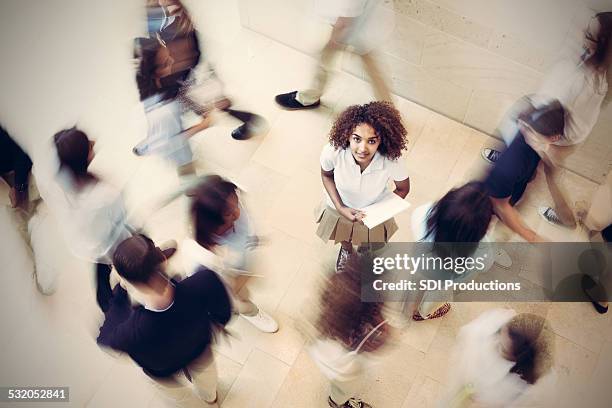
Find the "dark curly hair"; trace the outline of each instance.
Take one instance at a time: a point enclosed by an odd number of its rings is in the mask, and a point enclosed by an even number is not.
[[[361,302],[361,271],[372,269],[372,260],[355,255],[351,255],[346,263],[342,273],[333,273],[322,290],[320,301],[320,314],[316,323],[316,327],[322,336],[339,342],[349,349],[355,349],[371,329],[383,321],[382,308],[383,304],[379,302]]]
[[[337,149],[344,149],[348,147],[350,138],[356,126],[364,123],[370,125],[381,140],[378,152],[387,158],[393,160],[397,159],[401,156],[402,150],[405,150],[408,142],[406,137],[407,132],[402,123],[400,113],[390,102],[384,101],[375,101],[362,105],[354,105],[349,107],[339,115],[332,127],[329,137],[332,145]]]

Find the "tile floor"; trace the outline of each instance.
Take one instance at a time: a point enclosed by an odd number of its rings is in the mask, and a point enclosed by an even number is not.
[[[274,408],[326,407],[326,382],[306,353],[300,327],[303,317],[314,310],[319,278],[334,260],[334,248],[317,240],[311,212],[322,196],[318,157],[335,114],[350,104],[367,102],[372,96],[368,83],[339,72],[323,97],[323,106],[315,111],[285,112],[274,106],[273,95],[306,83],[314,67],[314,59],[240,27],[236,1],[193,3],[193,14],[204,35],[206,47],[238,108],[250,109],[266,117],[267,127],[249,141],[235,141],[228,135],[236,123],[220,115],[216,125],[192,138],[200,173],[215,172],[231,178],[245,188],[251,212],[268,243],[258,253],[255,271],[266,276],[248,283],[255,301],[277,318],[281,328],[274,336],[260,333],[243,320],[234,319],[230,327],[241,336],[214,346],[220,378],[220,399],[223,407]],[[116,358],[99,349],[94,340],[100,317],[93,298],[91,266],[72,257],[58,237],[50,236],[57,246],[54,262],[61,273],[59,289],[52,297],[41,296],[35,288],[32,258],[18,230],[18,223],[11,209],[1,205],[2,244],[0,250],[3,267],[0,288],[0,385],[46,384],[71,386],[71,407],[128,407],[159,408],[163,406],[140,370],[126,358]],[[597,316],[588,304],[457,303],[446,318],[412,325],[402,332],[397,343],[364,378],[363,397],[377,407],[435,407],[446,381],[446,364],[459,327],[491,307],[510,307],[547,316],[555,330],[557,346],[556,368],[559,373],[558,391],[551,406],[580,407],[586,396],[606,407],[611,394],[605,383],[612,373],[612,315]],[[95,169],[125,189],[127,204],[136,220],[144,220],[153,239],[180,238],[187,236],[186,203],[180,199],[154,214],[147,212],[148,204],[178,185],[175,174],[165,163],[153,157],[137,158],[130,153],[143,119],[131,94],[133,105],[111,103],[115,98],[105,93],[98,95],[100,104],[84,108],[79,121],[100,133]],[[396,102],[408,125],[410,144],[406,159],[411,172],[412,189],[408,197],[413,207],[437,198],[451,187],[485,170],[478,151],[492,140],[487,136],[399,97]],[[538,231],[555,240],[584,241],[584,231],[560,230],[540,221],[534,209],[549,196],[541,173],[530,187],[520,210]],[[574,203],[590,197],[596,185],[568,172],[560,176]],[[40,123],[16,125],[30,136],[41,128],[52,134],[58,121],[47,117]],[[393,240],[411,241],[410,212],[397,217],[401,229]],[[503,240],[519,240],[501,225],[496,231]],[[64,124],[74,115],[64,114]]]

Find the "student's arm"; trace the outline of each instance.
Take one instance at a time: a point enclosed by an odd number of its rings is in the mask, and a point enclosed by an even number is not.
[[[543,242],[542,238],[536,234],[533,230],[526,226],[517,210],[509,203],[511,197],[501,198],[495,198],[491,197],[495,214],[500,218],[502,222],[512,230],[529,242]]]
[[[335,183],[334,176],[334,170],[326,171],[321,167],[321,176],[324,187],[332,201],[336,209],[339,213],[350,221],[360,221],[364,216],[362,212],[358,210],[347,207],[342,201],[339,194]]]
[[[115,289],[109,306],[105,314],[105,320],[101,328],[97,341],[99,344],[110,347],[116,350],[124,351],[128,351],[133,343],[134,344],[137,333],[132,316],[132,311],[130,301],[126,290],[118,284]]]
[[[393,192],[397,195],[403,199],[406,197],[410,190],[410,180],[411,179],[407,178],[405,180],[399,181],[394,181],[396,188]]]
[[[191,276],[180,283],[183,285],[183,290],[191,292],[196,297],[202,299],[204,309],[209,316],[210,320],[223,326],[225,326],[231,317],[231,304],[227,290],[217,274],[204,266],[200,266],[198,270]]]

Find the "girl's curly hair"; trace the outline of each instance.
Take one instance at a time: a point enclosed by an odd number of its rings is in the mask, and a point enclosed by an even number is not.
[[[349,107],[339,115],[332,127],[329,137],[331,144],[337,149],[344,149],[348,147],[350,138],[356,126],[364,123],[370,125],[381,140],[378,152],[387,158],[393,160],[398,159],[408,143],[406,136],[407,132],[402,123],[400,113],[390,102],[384,101],[376,101],[361,105],[354,105]]]

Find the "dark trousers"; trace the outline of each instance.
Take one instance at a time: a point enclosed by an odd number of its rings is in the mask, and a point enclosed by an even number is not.
[[[110,265],[98,263],[99,264],[95,264],[96,268],[96,296],[97,302],[102,311],[105,312],[107,311],[110,305],[110,301],[113,295],[112,290],[110,284],[110,274],[112,270],[112,266]]]

